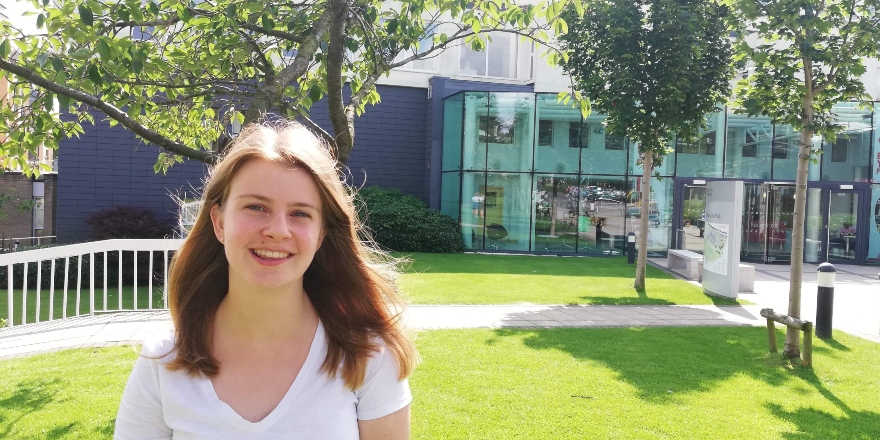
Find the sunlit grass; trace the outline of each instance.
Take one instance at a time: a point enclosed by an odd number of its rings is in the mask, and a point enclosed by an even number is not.
[[[675,278],[664,272],[649,266],[647,270],[646,290],[638,293],[633,287],[635,266],[627,264],[625,257],[589,258],[456,254],[431,254],[419,253],[402,255],[413,261],[400,278],[401,286],[409,301],[415,304],[508,304],[525,303],[548,304],[629,304],[652,305],[677,304],[737,304],[736,301],[705,295],[699,286]]]
[[[50,303],[51,289],[40,289],[40,321],[47,321],[50,317],[50,311],[53,319],[58,319],[64,316],[72,316],[90,313],[91,301],[91,292],[89,288],[81,288],[79,294],[75,287],[67,290],[66,309],[63,288],[55,288],[54,297]],[[133,286],[122,286],[122,308],[119,307],[119,291],[118,286],[110,286],[107,290],[106,310],[132,310],[135,302],[135,291]],[[26,310],[24,315],[27,323],[36,323],[37,303],[37,289],[28,289],[26,296]],[[22,289],[13,289],[13,309],[14,325],[22,325]],[[138,309],[148,309],[150,305],[149,285],[142,284],[137,287],[137,299]],[[164,301],[162,286],[155,282],[153,286],[152,303],[152,308],[164,308]],[[7,318],[8,312],[8,294],[6,289],[0,289],[0,317]],[[104,287],[96,287],[94,293],[96,311],[104,311]],[[79,313],[75,313],[79,304]]]

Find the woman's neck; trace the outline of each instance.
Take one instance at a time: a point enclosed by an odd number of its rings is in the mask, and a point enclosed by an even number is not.
[[[235,288],[231,285],[229,291],[217,310],[214,325],[215,335],[224,338],[232,338],[239,341],[259,341],[265,343],[273,340],[281,341],[313,332],[318,320],[317,314],[303,289],[268,292],[264,291],[258,292]]]

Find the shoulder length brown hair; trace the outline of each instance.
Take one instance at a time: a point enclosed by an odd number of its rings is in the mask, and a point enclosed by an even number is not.
[[[380,349],[381,340],[398,360],[401,380],[409,376],[419,358],[413,344],[405,331],[402,319],[404,305],[398,294],[394,266],[387,263],[388,258],[374,247],[364,233],[357,217],[352,193],[343,182],[329,149],[310,132],[296,122],[269,124],[253,124],[244,129],[230,146],[222,160],[211,171],[205,185],[201,210],[191,231],[172,261],[169,280],[169,305],[177,336],[174,348],[176,356],[167,368],[214,377],[220,368],[211,351],[211,338],[215,313],[228,290],[228,264],[221,244],[214,233],[209,213],[214,205],[221,206],[226,202],[232,181],[243,164],[252,159],[259,158],[309,171],[319,189],[326,236],[304,276],[304,288],[324,326],[328,342],[328,351],[321,370],[331,377],[341,374],[346,386],[353,390],[363,385],[367,360]]]

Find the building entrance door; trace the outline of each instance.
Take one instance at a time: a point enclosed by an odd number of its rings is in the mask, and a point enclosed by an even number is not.
[[[790,262],[792,217],[794,206],[794,185],[786,183],[765,183],[745,182],[744,187],[743,232],[741,255],[741,259],[746,261],[773,262]]]
[[[867,242],[866,240],[859,240],[859,215],[860,200],[862,195],[860,190],[828,189],[827,213],[825,225],[827,244],[827,252],[826,261],[834,263],[846,263],[853,264],[860,260],[865,250],[862,249]]]

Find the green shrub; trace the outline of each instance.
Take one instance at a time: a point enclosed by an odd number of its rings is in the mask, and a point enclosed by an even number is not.
[[[382,247],[392,251],[407,252],[455,253],[464,251],[464,244],[456,221],[447,215],[427,207],[425,203],[412,196],[406,195],[397,190],[384,189],[377,187],[370,187],[359,190],[356,197],[363,203],[359,210],[360,219],[371,233],[374,240]]]
[[[111,208],[95,212],[86,219],[86,223],[92,228],[92,238],[97,240],[129,238],[134,239],[142,239],[163,238],[172,236],[174,231],[173,221],[158,218],[152,210],[148,208],[121,206]]]

